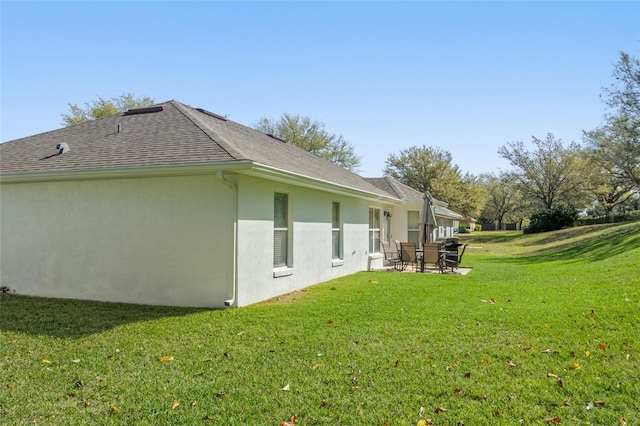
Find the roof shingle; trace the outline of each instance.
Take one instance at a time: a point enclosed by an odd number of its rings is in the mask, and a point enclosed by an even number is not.
[[[172,100],[158,105],[164,107],[136,114],[124,113],[0,144],[0,174],[7,175],[64,171],[106,170],[112,169],[229,163],[247,161],[312,179],[331,183],[388,198],[397,196],[373,185],[360,176],[297,147],[280,141],[253,129]],[[70,151],[58,156],[55,145],[63,142],[69,145]]]

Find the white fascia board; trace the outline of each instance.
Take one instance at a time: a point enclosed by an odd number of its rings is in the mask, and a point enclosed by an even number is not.
[[[212,174],[212,172],[219,171],[239,172],[243,170],[251,169],[251,161],[235,161],[233,162],[227,162],[199,164],[158,166],[103,169],[69,170],[20,173],[0,175],[0,183],[13,183],[46,182],[82,180],[113,179],[136,178],[187,176]]]
[[[401,204],[402,200],[393,197],[366,191],[335,183],[290,172],[280,169],[255,163],[249,172],[243,171],[241,173],[275,181],[287,183],[318,190],[369,200],[378,200],[393,204]]]

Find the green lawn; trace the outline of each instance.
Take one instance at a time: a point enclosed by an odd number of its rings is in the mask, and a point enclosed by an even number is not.
[[[269,302],[230,311],[155,307],[8,296],[0,296],[0,424],[133,425],[229,424],[276,425],[286,422],[298,425],[416,425],[499,424],[640,425],[640,223],[594,226],[536,235],[485,232],[461,236],[469,245],[462,265],[474,268],[467,276],[381,272],[362,273],[322,284]]]

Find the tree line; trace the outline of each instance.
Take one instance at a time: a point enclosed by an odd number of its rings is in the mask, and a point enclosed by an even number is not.
[[[614,66],[612,85],[604,88],[601,95],[605,102],[606,108],[601,125],[591,130],[584,130],[582,144],[573,141],[566,144],[549,132],[544,138],[532,137],[529,150],[523,141],[509,142],[499,148],[497,154],[509,162],[511,169],[477,176],[461,171],[448,151],[436,146],[415,146],[388,155],[383,173],[421,192],[429,190],[434,197],[448,203],[450,208],[466,216],[501,225],[507,221],[521,225],[529,218],[540,223],[555,222],[563,225],[581,211],[609,219],[615,211],[638,207],[640,180],[640,61],[623,52]],[[255,129],[275,136],[357,173],[362,158],[356,154],[354,146],[341,136],[327,131],[324,123],[303,116],[284,113],[279,119],[262,118],[253,125]],[[106,100],[101,97],[83,107],[69,103],[69,111],[62,115],[64,125],[71,125],[125,111],[154,104],[154,99],[147,97],[137,98],[129,93]]]

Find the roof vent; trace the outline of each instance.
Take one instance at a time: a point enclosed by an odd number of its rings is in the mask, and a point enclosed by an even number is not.
[[[287,143],[287,141],[279,137],[272,134],[268,134],[266,135],[276,140],[280,141],[284,143]]]
[[[208,116],[216,118],[223,121],[229,121],[224,117],[219,115],[203,109],[201,108],[196,108],[196,110]]]
[[[62,154],[70,151],[70,148],[68,144],[66,143],[60,143],[56,145],[56,149],[58,149],[58,155],[60,155]]]
[[[158,105],[160,106],[154,106],[142,108],[130,109],[125,112],[124,111],[124,115],[131,115],[142,114],[160,112],[164,110],[164,106],[162,105]]]

